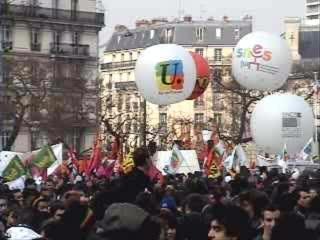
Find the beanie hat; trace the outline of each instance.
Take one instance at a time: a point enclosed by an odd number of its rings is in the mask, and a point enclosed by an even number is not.
[[[110,233],[121,232],[136,233],[140,231],[142,226],[149,216],[149,214],[142,209],[133,204],[125,203],[117,203],[111,205],[106,211],[103,220],[98,223],[98,226],[101,227],[106,234]]]

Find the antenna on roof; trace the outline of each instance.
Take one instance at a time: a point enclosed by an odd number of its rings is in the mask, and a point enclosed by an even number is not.
[[[178,19],[181,20],[184,14],[183,1],[184,0],[178,0]]]
[[[207,13],[206,6],[202,4],[200,6],[200,19],[203,20],[201,19],[205,18],[205,14]]]

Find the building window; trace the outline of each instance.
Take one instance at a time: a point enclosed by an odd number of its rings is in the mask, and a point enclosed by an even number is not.
[[[125,57],[125,54],[123,52],[121,55],[121,61],[124,61]]]
[[[165,30],[165,42],[168,43],[172,43],[173,41],[173,29],[171,28],[169,28]]]
[[[204,106],[204,98],[203,93],[202,95],[195,99],[194,103],[194,107],[197,107]]]
[[[61,32],[57,31],[55,31],[54,34],[54,39],[53,39],[55,44],[58,45],[61,43]]]
[[[73,32],[72,39],[72,43],[75,45],[79,45],[80,43],[80,33],[78,32]]]
[[[119,74],[119,81],[122,81],[122,75],[124,74],[120,73]]]
[[[7,25],[4,25],[2,28],[2,38],[3,36],[2,48],[5,50],[11,50],[12,48],[12,30],[11,26]]]
[[[203,41],[204,39],[204,28],[202,27],[200,27],[196,29],[196,40],[199,41]]]
[[[131,77],[131,72],[128,72],[127,75],[127,81],[130,81]]]
[[[31,29],[31,50],[34,51],[40,51],[41,45],[40,38],[40,34],[39,29],[35,28]]]
[[[216,39],[221,39],[222,37],[222,32],[221,28],[216,28]]]
[[[220,113],[214,113],[214,122],[217,126],[221,126],[222,120],[222,114]]]
[[[133,59],[133,53],[131,51],[129,54],[129,61],[132,61]]]
[[[240,30],[241,29],[237,28],[234,30],[235,36],[235,40],[239,40],[240,38]]]
[[[133,102],[133,111],[137,112],[139,108],[139,106],[138,102]]]
[[[121,111],[122,109],[123,102],[123,98],[121,94],[119,94],[118,97],[118,101],[117,105],[118,111]]]
[[[220,48],[216,48],[214,51],[214,61],[221,61],[222,59],[222,49]]]
[[[130,111],[130,105],[131,99],[131,95],[127,95],[126,98],[126,111]]]
[[[195,124],[198,125],[199,125],[204,123],[204,114],[202,113],[196,113],[194,118],[195,120]]]
[[[115,62],[116,60],[116,54],[113,54],[112,57],[112,62]]]
[[[167,124],[167,113],[160,113],[159,116],[159,122],[161,126],[166,126]]]
[[[155,34],[155,30],[153,29],[151,30],[150,31],[150,39],[153,39]]]
[[[203,56],[204,53],[204,49],[202,48],[196,48],[195,51],[196,53],[202,56]]]
[[[6,146],[8,142],[9,138],[11,134],[11,132],[7,130],[3,130],[2,132],[1,130],[1,137],[0,135],[1,139],[1,149],[4,149]]]

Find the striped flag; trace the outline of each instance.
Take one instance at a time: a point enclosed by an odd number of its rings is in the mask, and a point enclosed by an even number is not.
[[[178,171],[181,165],[184,160],[184,158],[177,145],[175,143],[172,149],[172,154],[170,160],[170,164],[169,168],[170,172],[175,173]]]
[[[130,173],[133,169],[135,165],[133,160],[133,156],[132,152],[128,152],[130,153],[124,158],[122,165],[123,172],[126,174]]]
[[[284,161],[288,161],[289,159],[289,155],[287,149],[286,143],[285,142],[282,153],[282,158]]]
[[[307,143],[302,150],[299,155],[300,155],[301,159],[305,161],[312,153],[312,149],[313,139],[312,137]]]

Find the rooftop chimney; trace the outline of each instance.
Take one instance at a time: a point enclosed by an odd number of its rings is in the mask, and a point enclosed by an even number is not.
[[[227,16],[223,16],[223,21],[225,22],[229,22],[229,17]]]
[[[192,22],[192,16],[190,15],[185,15],[183,19],[185,23],[186,22]]]
[[[114,29],[116,33],[117,32],[121,32],[128,31],[128,28],[124,25],[116,25]]]
[[[156,25],[168,23],[168,19],[166,18],[155,18],[151,20],[151,24],[153,25]]]
[[[137,28],[150,26],[150,22],[149,21],[145,19],[140,19],[142,20],[137,20],[135,23],[135,24]]]

